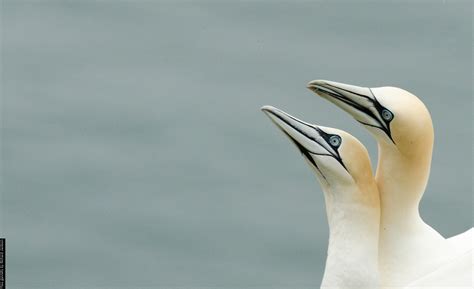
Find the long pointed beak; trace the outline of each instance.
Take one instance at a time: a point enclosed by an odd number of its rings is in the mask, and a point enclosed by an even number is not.
[[[261,109],[278,127],[281,130],[293,141],[304,147],[306,150],[311,149],[313,140],[313,135],[315,131],[315,126],[311,124],[305,122],[294,117],[281,110],[271,106],[263,106]]]
[[[261,109],[280,129],[283,133],[289,137],[292,142],[296,145],[301,152],[315,168],[319,170],[318,166],[313,156],[317,158],[320,156],[329,156],[334,158],[345,168],[338,151],[328,143],[329,135],[323,131],[320,127],[303,121],[296,118],[283,111],[271,106],[263,106]]]
[[[365,125],[382,129],[391,139],[389,123],[381,117],[381,111],[383,108],[377,100],[370,88],[357,86],[324,80],[314,80],[308,83],[307,87],[321,97],[333,103],[351,115],[359,122]]]
[[[371,95],[369,88],[356,86],[332,81],[324,80],[313,80],[308,83],[307,87],[312,90],[318,93],[318,90],[330,90],[328,91],[335,90],[341,93],[345,92],[363,97],[368,97],[368,95]]]

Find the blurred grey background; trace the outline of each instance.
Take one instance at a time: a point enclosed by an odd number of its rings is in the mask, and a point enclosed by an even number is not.
[[[315,177],[295,148],[258,109],[265,104],[272,104],[308,121],[349,131],[366,145],[376,163],[376,143],[364,129],[336,107],[312,94],[305,86],[311,79],[325,79],[372,87],[390,85],[402,87],[419,96],[429,108],[435,123],[436,140],[431,177],[421,208],[423,218],[447,237],[472,227],[472,53],[472,2],[403,3],[283,2],[252,2],[72,1],[4,1],[1,8],[2,30],[2,224],[1,235],[8,239],[8,288],[151,287],[194,287],[241,288],[256,287],[318,287],[323,272],[328,234],[323,197]]]

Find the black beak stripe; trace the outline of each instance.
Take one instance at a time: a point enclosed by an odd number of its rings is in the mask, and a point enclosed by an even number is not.
[[[377,128],[385,132],[392,142],[395,143],[391,136],[390,125],[387,123],[384,124],[380,119],[380,118],[375,115],[373,111],[362,105],[357,103],[340,93],[331,89],[325,87],[322,89],[319,87],[313,87],[316,92],[319,91],[323,93],[327,94],[336,99],[346,104],[363,113],[378,122],[380,126],[375,125],[364,122],[356,119],[361,124]],[[366,99],[379,111],[384,108],[377,100],[371,89],[369,88],[370,93],[372,94],[372,98],[368,96],[345,89],[331,85],[332,84],[325,84],[331,87],[337,89],[353,94]]]
[[[324,154],[311,151],[307,149],[303,146],[295,139],[284,130],[280,128],[295,144],[303,155],[311,162],[320,173],[324,176],[314,160],[311,156],[311,154],[315,155],[324,156],[329,156],[335,159],[343,166],[346,171],[348,171],[340,156],[339,152],[336,148],[332,148],[335,154],[330,153]],[[325,148],[325,145],[310,135],[294,126],[279,115],[271,113],[276,117],[309,139],[317,143],[321,147]],[[327,135],[327,134],[319,128],[304,122],[303,122],[296,118],[286,113],[284,114],[300,124],[314,128],[325,140]],[[325,143],[330,146],[327,142]]]

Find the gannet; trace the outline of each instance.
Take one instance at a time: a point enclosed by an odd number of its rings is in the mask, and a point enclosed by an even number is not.
[[[402,89],[394,87],[366,88],[323,80],[315,80],[308,83],[308,88],[347,112],[373,134],[378,144],[378,163],[376,173],[376,179],[381,201],[381,219],[379,252],[379,272],[382,286],[397,286],[406,285],[438,270],[462,255],[472,251],[472,230],[448,240],[423,221],[418,210],[420,200],[426,187],[430,171],[434,134],[431,117],[425,105],[414,95]],[[472,267],[467,267],[461,262],[458,268],[466,276],[472,274]]]
[[[300,120],[276,108],[269,106],[265,106],[261,109],[297,147],[316,174],[324,194],[330,235],[325,268],[321,288],[378,288],[378,238],[380,215],[380,201],[367,150],[357,139],[345,132],[337,129],[313,125]]]

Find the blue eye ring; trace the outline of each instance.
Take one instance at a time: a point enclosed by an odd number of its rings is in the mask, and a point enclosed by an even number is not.
[[[342,141],[341,137],[336,135],[334,135],[329,138],[329,144],[334,147],[339,147]]]
[[[393,118],[393,113],[386,109],[383,109],[381,112],[381,114],[382,118],[386,121],[391,121]]]

